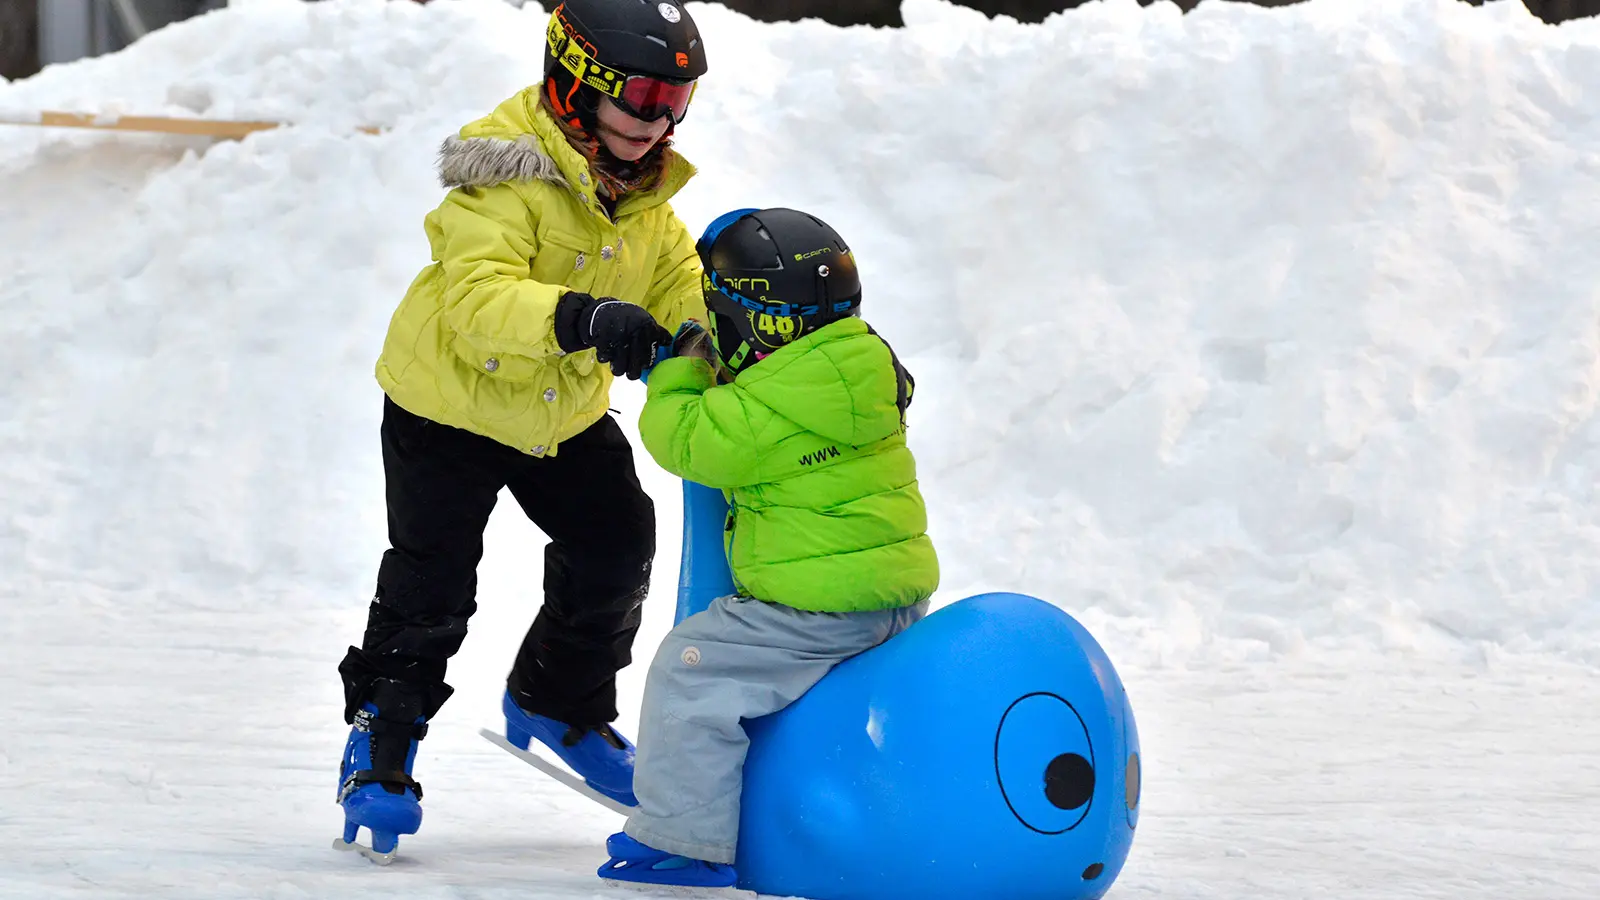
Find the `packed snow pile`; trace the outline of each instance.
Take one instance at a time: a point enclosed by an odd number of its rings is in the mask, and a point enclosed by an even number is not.
[[[1474,7],[1451,0],[1321,0],[1278,10],[1209,2],[1193,13],[1108,0],[1027,27],[930,0],[908,0],[904,31],[758,24],[715,5],[693,5],[712,63],[677,143],[703,172],[674,205],[695,232],[729,207],[787,205],[820,214],[855,244],[867,289],[865,312],[919,377],[912,432],[944,567],[946,602],[984,588],[1019,589],[1049,598],[1149,657],[1276,654],[1319,643],[1416,650],[1485,643],[1600,660],[1600,418],[1600,22],[1545,27],[1512,0]],[[373,363],[391,310],[428,253],[420,219],[439,199],[431,158],[441,138],[541,75],[544,13],[491,0],[433,3],[251,1],[160,31],[126,51],[0,86],[0,109],[281,119],[295,126],[232,143],[7,127],[0,134],[0,482],[0,588],[6,602],[102,590],[135,604],[174,594],[222,610],[248,596],[298,608],[360,605],[384,543]],[[623,385],[614,396],[631,423],[640,391]],[[669,521],[671,482],[651,481]]]
[[[1318,0],[1273,10],[1211,0],[1194,11],[1105,0],[1027,27],[931,0],[907,0],[903,31],[758,24],[717,6],[693,5],[712,62],[678,142],[702,172],[674,205],[695,232],[730,207],[791,205],[822,215],[855,244],[867,290],[865,312],[919,379],[911,427],[945,576],[939,603],[991,588],[1044,595],[1082,618],[1110,650],[1138,713],[1147,775],[1138,841],[1112,897],[1590,900],[1600,879],[1594,756],[1600,656],[1600,252],[1600,21],[1544,27],[1515,0]],[[591,897],[613,816],[487,745],[508,665],[539,600],[541,538],[509,502],[490,525],[473,629],[448,678],[457,688],[418,752],[428,820],[388,872],[326,849],[342,820],[332,794],[344,734],[336,662],[359,633],[385,533],[374,361],[395,303],[428,254],[421,217],[441,199],[432,164],[440,140],[542,74],[543,13],[494,0],[235,0],[229,8],[155,33],[126,51],[0,86],[0,118],[51,110],[289,121],[239,143],[0,125],[0,629],[0,897]],[[657,571],[635,657],[647,660],[670,621],[677,556],[678,483],[636,453],[661,522]],[[621,730],[635,735],[644,665],[621,672]],[[642,391],[622,383],[612,397],[631,431]]]

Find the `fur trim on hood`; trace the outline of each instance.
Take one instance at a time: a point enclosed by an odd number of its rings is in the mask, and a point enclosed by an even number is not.
[[[440,183],[447,189],[470,186],[488,187],[507,182],[539,180],[566,187],[568,183],[554,160],[544,152],[537,138],[530,134],[511,139],[474,137],[463,139],[453,135],[444,141],[438,152],[438,171]]]

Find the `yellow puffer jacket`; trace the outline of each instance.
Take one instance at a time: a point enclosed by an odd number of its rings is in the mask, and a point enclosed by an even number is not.
[[[607,411],[612,375],[591,350],[563,355],[553,334],[557,300],[569,289],[643,305],[670,332],[687,319],[706,321],[695,242],[667,202],[695,173],[692,166],[669,149],[665,182],[655,190],[625,195],[610,218],[597,199],[586,159],[566,141],[556,122],[539,106],[537,88],[528,88],[446,141],[439,154],[440,180],[451,191],[424,222],[434,261],[417,276],[393,317],[376,371],[378,382],[395,403],[416,415],[483,435],[535,456],[554,455],[560,443],[588,428]]]

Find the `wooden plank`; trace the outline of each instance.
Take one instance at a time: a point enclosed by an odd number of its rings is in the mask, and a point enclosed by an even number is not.
[[[43,111],[36,124],[43,126],[150,132],[204,136],[236,140],[255,132],[276,129],[280,123],[261,121],[228,121],[146,116],[106,116],[50,111]]]
[[[250,134],[282,127],[285,123],[266,121],[236,120],[217,120],[155,116],[131,116],[99,115],[53,111],[21,112],[0,110],[0,124],[24,125],[175,134],[208,137],[227,140],[239,140]],[[358,130],[370,134],[379,133],[382,129],[367,127]]]

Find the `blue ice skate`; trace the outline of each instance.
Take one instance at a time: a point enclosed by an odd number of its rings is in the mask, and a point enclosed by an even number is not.
[[[634,745],[608,725],[586,729],[580,729],[541,715],[527,713],[519,707],[508,690],[503,698],[507,740],[520,750],[528,750],[531,739],[537,739],[551,750],[594,790],[627,806],[638,806],[632,789],[635,751]]]
[[[736,886],[737,876],[734,866],[693,859],[654,849],[619,831],[607,839],[607,851],[612,858],[596,872],[601,878],[638,883],[716,888]]]
[[[416,833],[422,820],[422,787],[411,775],[419,740],[426,735],[427,726],[420,715],[410,724],[379,718],[378,706],[368,702],[356,713],[341,765],[337,800],[344,809],[346,820],[342,839],[334,839],[334,848],[355,851],[380,865],[387,865],[395,859],[399,835]],[[355,843],[361,827],[369,829],[371,848]]]

